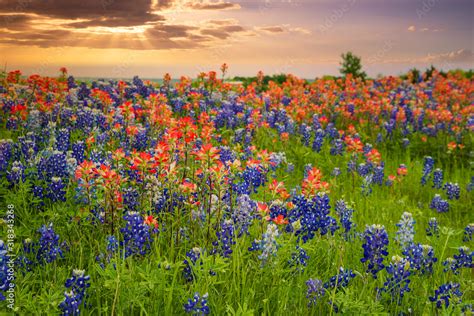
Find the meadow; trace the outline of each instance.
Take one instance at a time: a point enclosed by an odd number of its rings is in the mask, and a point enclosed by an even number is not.
[[[288,74],[284,83],[264,82],[262,73],[245,86],[225,81],[226,66],[220,72],[201,73],[195,81],[182,76],[176,83],[167,75],[158,83],[135,78],[129,81],[78,81],[63,68],[57,77],[23,76],[18,70],[3,74],[0,84],[0,223],[0,309],[8,314],[46,315],[362,315],[472,315],[474,299],[472,275],[474,173],[472,169],[474,118],[474,82],[459,72],[419,74],[406,77],[389,76],[376,79],[324,78],[308,82]]]

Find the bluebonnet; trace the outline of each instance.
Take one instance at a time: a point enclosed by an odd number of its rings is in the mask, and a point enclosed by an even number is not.
[[[302,139],[303,143],[305,146],[309,146],[309,142],[311,137],[311,127],[303,123],[301,126],[300,132],[302,135]]]
[[[296,207],[296,215],[300,220],[301,228],[296,231],[296,235],[306,243],[308,241],[314,238],[316,232],[319,231],[321,235],[325,235],[330,231],[332,235],[338,227],[335,219],[329,215],[330,208],[329,202],[329,198],[327,194],[320,193],[311,200],[307,200],[305,196],[297,196],[292,199]]]
[[[293,172],[295,167],[294,168],[294,164],[290,163],[288,163],[287,166],[287,173],[291,173]]]
[[[70,291],[64,293],[65,298],[63,302],[60,303],[59,308],[61,309],[62,315],[80,315],[80,306],[86,306],[86,300],[87,296],[86,291],[90,286],[90,276],[85,276],[83,270],[73,270],[72,277],[66,280],[65,287]]]
[[[146,254],[150,251],[153,239],[150,233],[150,226],[146,225],[141,215],[137,212],[128,211],[124,217],[126,224],[125,228],[120,228],[123,235],[123,240],[122,244],[125,250],[125,258],[134,255],[138,255],[142,256]]]
[[[463,240],[464,242],[468,242],[472,241],[472,237],[474,230],[474,223],[471,223],[467,225],[464,230],[464,235]]]
[[[6,170],[8,166],[10,158],[12,157],[13,141],[9,139],[5,140],[3,139],[1,140],[0,141],[0,172],[2,172]]]
[[[306,262],[310,257],[308,256],[306,251],[298,245],[297,244],[295,251],[292,253],[291,258],[288,262],[290,267],[295,267],[299,271],[303,271],[304,269],[303,267],[307,266],[307,262]]]
[[[434,163],[435,163],[433,158],[429,156],[428,156],[424,158],[423,174],[421,180],[421,184],[424,185],[426,184],[428,178],[429,178],[434,167]]]
[[[373,180],[372,178],[373,183],[377,184],[381,186],[383,185],[384,181],[384,165],[383,163],[380,165],[375,167],[373,171]]]
[[[207,305],[208,294],[207,293],[203,295],[202,294],[202,298],[199,293],[196,292],[193,297],[192,299],[188,299],[187,303],[184,304],[184,309],[186,313],[191,314],[196,316],[201,315],[207,315],[210,313],[210,309]]]
[[[413,243],[404,249],[403,254],[409,260],[410,264],[410,268],[415,271],[419,271],[421,274],[432,273],[433,271],[433,265],[439,260],[434,256],[434,252],[433,247],[428,245],[416,244]]]
[[[5,300],[6,299],[5,295],[7,291],[9,289],[14,287],[14,283],[11,282],[15,280],[10,277],[8,272],[9,268],[9,264],[10,256],[8,255],[8,251],[6,246],[3,240],[0,240],[0,302]]]
[[[336,177],[338,177],[341,173],[341,172],[340,168],[336,167],[335,167],[332,172],[331,174]]]
[[[410,282],[409,275],[410,277],[410,264],[408,260],[399,256],[394,256],[390,265],[386,267],[389,277],[384,283],[383,287],[378,290],[378,294],[385,292],[391,295],[391,302],[396,300],[399,305],[405,293],[406,292],[410,292],[409,284]]]
[[[304,178],[308,177],[308,173],[312,170],[313,166],[312,165],[308,163],[309,164],[305,164],[304,169]]]
[[[432,302],[436,302],[436,307],[441,308],[443,307],[448,308],[450,304],[456,305],[461,302],[462,293],[460,290],[460,284],[451,282],[442,285],[436,290],[434,296],[430,296],[429,299]]]
[[[432,200],[430,204],[430,208],[435,210],[439,213],[444,213],[449,211],[449,203],[445,200],[443,200],[439,194],[436,194]]]
[[[103,268],[105,268],[105,265],[109,263],[115,253],[118,251],[119,247],[119,243],[115,236],[111,235],[106,238],[107,242],[106,253],[100,253],[97,257],[96,255],[96,260],[100,265]]]
[[[319,300],[325,295],[326,291],[321,280],[317,279],[310,279],[306,282],[307,288],[307,292],[306,297],[308,300],[308,307],[316,306],[318,301]]]
[[[428,228],[426,228],[426,232],[427,236],[435,236],[435,237],[439,236],[439,230],[437,218],[433,217],[429,219],[428,224]]]
[[[84,161],[85,157],[85,152],[86,146],[84,142],[82,141],[76,141],[72,146],[72,155],[76,160],[78,163],[82,163]]]
[[[68,150],[70,145],[70,132],[68,129],[64,128],[63,128],[58,131],[56,139],[56,148],[59,152],[60,151],[64,152]]]
[[[438,168],[433,172],[433,188],[440,189],[442,186],[444,176],[443,175],[443,170]]]
[[[77,168],[77,160],[75,158],[71,157],[70,157],[68,158],[67,159],[67,169],[69,176],[73,178],[75,176],[75,172]]]
[[[40,179],[50,179],[53,177],[68,177],[67,162],[67,158],[65,154],[59,151],[53,151],[51,155],[45,159],[41,160],[38,166],[38,170],[40,174]]]
[[[367,272],[372,274],[374,278],[377,278],[377,273],[385,267],[383,263],[384,258],[388,255],[387,248],[389,242],[387,233],[384,226],[374,224],[370,226],[367,226],[363,236],[364,236],[365,241],[363,245],[364,252],[364,256],[361,260],[362,263],[368,262]]]
[[[403,138],[402,141],[403,147],[406,148],[409,146],[410,142],[411,141],[407,138]]]
[[[382,133],[378,133],[376,139],[376,143],[380,143],[383,142],[383,137]]]
[[[347,165],[347,169],[348,173],[355,172],[357,168],[357,158],[358,157],[354,156],[348,161]]]
[[[50,184],[49,185],[49,192],[48,196],[53,202],[62,201],[66,201],[66,192],[65,188],[66,186],[63,182],[61,178],[57,177],[53,177]]]
[[[396,234],[397,235],[395,239],[400,245],[402,249],[406,249],[405,248],[413,243],[414,235],[414,226],[415,222],[411,213],[405,211],[402,215],[401,220],[395,225],[399,228]]]
[[[42,265],[53,262],[59,258],[64,258],[64,254],[68,249],[66,242],[60,243],[60,236],[55,233],[52,222],[48,225],[43,225],[38,231],[40,234],[39,242],[35,242],[29,239],[23,240],[23,254],[17,258],[17,262],[21,268],[30,271],[33,266]]]
[[[319,153],[320,152],[324,141],[324,137],[325,135],[323,130],[322,129],[318,129],[315,133],[315,137],[313,141],[312,148],[315,151]]]
[[[336,213],[339,217],[341,225],[344,230],[344,235],[347,240],[350,236],[350,233],[351,229],[356,225],[352,222],[352,218],[354,210],[346,205],[346,203],[343,199],[339,199],[336,203],[335,209]]]
[[[276,239],[279,235],[278,229],[276,225],[272,223],[268,224],[266,232],[263,234],[263,238],[260,245],[262,252],[259,256],[259,259],[262,260],[262,264],[266,264],[272,256],[275,256],[278,248],[278,245]]]
[[[276,255],[277,250],[278,246],[276,239],[279,235],[278,229],[276,225],[272,223],[267,224],[267,229],[265,233],[263,233],[263,239],[255,239],[252,243],[251,247],[248,248],[249,251],[261,251],[261,254],[257,257],[262,261],[262,265],[266,264],[272,256]]]
[[[193,268],[196,264],[196,263],[200,258],[202,250],[198,247],[194,247],[194,248],[187,252],[186,255],[187,259],[186,260],[185,258],[183,262],[185,266],[183,270],[183,277],[184,277],[186,281],[190,282],[194,280]]]
[[[25,169],[23,165],[20,161],[16,161],[14,162],[13,162],[11,170],[6,174],[7,179],[11,185],[16,185],[20,183],[21,182],[25,181],[25,172],[24,174]]]
[[[457,254],[453,256],[455,258],[449,258],[442,263],[445,267],[444,272],[451,270],[454,274],[459,274],[459,269],[464,268],[470,268],[470,269],[474,268],[474,265],[472,261],[473,261],[474,251],[471,252],[470,248],[466,247],[467,246],[463,246],[458,248],[459,254]]]
[[[446,192],[447,196],[449,200],[458,199],[460,198],[460,188],[458,184],[456,183],[454,184],[449,182],[444,185],[444,189]]]
[[[124,209],[128,211],[137,211],[139,204],[140,193],[133,187],[129,187],[124,189],[122,194],[123,202]]]
[[[332,146],[330,149],[330,154],[333,155],[343,155],[344,149],[344,143],[342,139],[336,139],[332,142]]]
[[[214,249],[214,253],[218,253],[225,258],[229,258],[232,253],[232,247],[235,243],[234,238],[235,233],[234,232],[234,228],[232,220],[225,220],[221,225],[220,229],[216,233],[218,240],[213,243]]]
[[[363,195],[367,196],[371,194],[372,192],[373,174],[369,174],[365,176],[364,175],[363,180],[361,186],[361,191]]]
[[[244,194],[237,197],[237,204],[233,211],[232,217],[238,237],[240,237],[244,234],[248,234],[249,227],[252,223],[253,217],[254,219],[255,213],[256,204],[248,195]]]
[[[357,276],[353,273],[352,269],[345,269],[341,267],[340,266],[339,271],[336,275],[332,276],[328,282],[324,283],[324,288],[329,289],[337,288],[338,289],[345,287],[347,287],[350,281],[351,280]]]
[[[470,192],[473,190],[474,190],[474,175],[473,177],[472,175],[471,180],[468,184],[467,187],[467,191]]]
[[[369,164],[364,163],[360,163],[357,169],[358,174],[363,177],[368,175],[371,170],[371,165]]]

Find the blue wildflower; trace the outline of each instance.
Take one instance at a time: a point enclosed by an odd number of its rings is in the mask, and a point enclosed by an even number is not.
[[[347,287],[350,281],[351,280],[357,276],[353,273],[352,269],[345,269],[341,267],[340,266],[339,271],[336,275],[332,276],[328,282],[324,283],[324,288],[329,289],[327,290],[336,288],[339,289],[345,287]]]
[[[84,270],[73,270],[72,277],[66,280],[65,287],[70,291],[64,293],[65,297],[64,301],[60,303],[59,307],[62,311],[62,315],[80,315],[80,306],[86,306],[86,289],[90,287],[90,276],[84,276]]]
[[[326,291],[321,280],[317,279],[310,279],[306,282],[307,288],[307,292],[306,297],[308,300],[308,307],[316,306],[318,301],[319,300],[325,295]]]
[[[444,185],[444,190],[446,190],[446,193],[449,200],[458,199],[460,198],[460,188],[458,184],[456,183],[454,184],[449,182]]]
[[[368,262],[367,272],[370,272],[374,278],[377,278],[377,273],[385,267],[383,263],[384,258],[388,255],[387,248],[389,242],[387,233],[384,226],[374,224],[370,226],[367,226],[363,236],[364,236],[365,241],[363,245],[364,252],[364,256],[361,260],[362,263]]]
[[[442,186],[444,176],[443,175],[443,170],[438,168],[433,172],[433,188],[440,189]]]
[[[125,257],[136,255],[145,256],[150,250],[153,239],[150,233],[150,226],[145,224],[143,219],[141,215],[137,212],[129,212],[123,217],[126,221],[126,227],[120,229],[123,235],[123,241],[122,243],[125,250]]]
[[[405,293],[406,292],[410,292],[409,284],[410,282],[409,275],[410,277],[410,262],[404,258],[398,256],[394,256],[391,263],[386,269],[389,274],[389,278],[384,283],[383,287],[378,290],[378,294],[381,294],[383,292],[390,294],[392,303],[395,299],[399,305]]]
[[[397,235],[395,239],[400,245],[402,249],[404,249],[409,246],[413,243],[414,235],[414,227],[415,221],[413,218],[412,214],[408,212],[404,212],[402,215],[401,220],[395,225],[399,228],[396,234]]]
[[[472,241],[472,237],[474,230],[474,223],[470,223],[465,227],[463,240],[464,242],[468,242]]]
[[[410,263],[410,268],[415,271],[419,271],[421,274],[432,273],[433,271],[433,265],[439,260],[434,256],[434,252],[433,247],[428,245],[416,244],[412,243],[412,244],[405,248],[403,252],[407,259]]]
[[[184,304],[184,309],[186,313],[191,314],[194,316],[208,315],[210,313],[210,309],[207,305],[208,294],[207,293],[203,295],[202,294],[202,298],[199,293],[196,292],[193,297],[192,299],[188,299],[187,303]]]
[[[435,295],[428,298],[432,302],[436,302],[436,307],[441,308],[443,307],[448,308],[450,304],[456,305],[461,302],[462,293],[460,290],[460,284],[451,282],[446,284],[441,285],[439,288],[435,290]]]
[[[445,200],[443,200],[439,194],[436,194],[432,200],[430,204],[430,208],[435,210],[439,213],[444,213],[449,211],[449,203]]]
[[[434,217],[433,217],[429,219],[428,224],[428,228],[426,228],[426,232],[427,236],[439,236],[439,229],[437,219]]]

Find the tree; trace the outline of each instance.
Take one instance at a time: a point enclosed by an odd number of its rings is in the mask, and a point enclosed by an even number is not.
[[[351,52],[347,52],[346,54],[341,54],[342,60],[341,64],[342,68],[340,70],[341,74],[345,76],[349,74],[350,74],[355,78],[360,78],[365,79],[366,75],[366,74],[363,70],[362,72],[361,58],[355,55]]]

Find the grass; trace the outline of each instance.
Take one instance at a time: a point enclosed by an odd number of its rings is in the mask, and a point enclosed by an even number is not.
[[[438,262],[432,275],[411,277],[410,292],[406,294],[401,305],[376,297],[376,288],[382,286],[387,273],[381,270],[377,281],[365,273],[366,267],[360,261],[362,254],[362,241],[356,238],[347,242],[338,231],[335,236],[317,236],[309,242],[300,246],[311,256],[303,272],[297,271],[287,264],[295,248],[296,238],[293,234],[282,234],[278,239],[278,254],[268,265],[262,266],[257,254],[247,250],[254,238],[261,238],[262,227],[256,223],[250,227],[250,234],[237,239],[230,260],[203,253],[202,264],[195,268],[195,282],[188,283],[183,280],[182,271],[186,252],[195,247],[202,247],[206,242],[203,234],[181,239],[177,245],[173,233],[178,227],[160,232],[153,243],[151,253],[143,258],[120,258],[117,254],[104,269],[94,260],[97,254],[105,251],[105,237],[108,233],[103,226],[95,226],[83,219],[77,223],[76,216],[81,213],[70,192],[66,202],[47,206],[46,212],[38,212],[28,182],[10,191],[4,178],[0,189],[2,210],[8,203],[16,206],[16,242],[19,249],[22,239],[37,237],[33,232],[42,225],[53,221],[56,232],[71,246],[65,258],[23,274],[17,271],[15,308],[18,314],[56,314],[63,297],[65,279],[70,277],[72,268],[84,269],[92,278],[87,300],[90,307],[82,310],[82,315],[158,315],[184,315],[183,304],[196,292],[209,294],[209,304],[212,315],[309,315],[334,314],[330,300],[345,314],[399,314],[426,315],[435,313],[434,305],[427,300],[439,285],[451,281],[460,283],[464,302],[473,302],[472,271],[465,269],[458,275],[444,272],[440,262],[453,255],[462,242],[464,228],[472,219],[472,194],[466,191],[470,171],[467,159],[454,160],[442,150],[430,151],[436,162],[436,167],[444,168],[446,181],[459,183],[462,189],[460,201],[450,201],[451,207],[449,213],[439,214],[429,208],[429,204],[436,191],[429,185],[421,187],[420,183],[425,145],[413,138],[411,149],[405,149],[394,141],[376,147],[381,151],[387,172],[394,172],[400,163],[406,163],[409,173],[403,180],[392,187],[375,187],[369,197],[361,194],[359,177],[354,178],[346,172],[347,156],[329,156],[329,144],[325,144],[320,154],[301,144],[300,139],[292,138],[288,142],[274,141],[278,136],[270,129],[260,129],[254,139],[256,146],[262,149],[284,152],[288,161],[294,164],[295,172],[288,174],[283,167],[277,170],[276,177],[283,180],[289,189],[301,184],[305,164],[311,164],[321,169],[325,179],[331,183],[331,207],[342,197],[355,208],[354,220],[360,233],[367,224],[379,223],[385,226],[390,237],[389,257],[402,253],[393,240],[401,214],[406,211],[411,212],[416,220],[415,241],[433,246]],[[307,306],[305,282],[310,278],[328,279],[337,273],[339,266],[353,269],[357,276],[343,291],[329,291],[323,301],[310,310]],[[441,227],[440,238],[426,236],[425,231],[429,217],[437,217]],[[175,213],[171,220],[192,226],[188,216]],[[335,166],[341,168],[342,173],[337,179],[330,174]],[[429,148],[436,148],[443,140],[431,139]],[[261,190],[252,197],[262,201],[265,197]],[[455,314],[460,311],[449,310]]]

